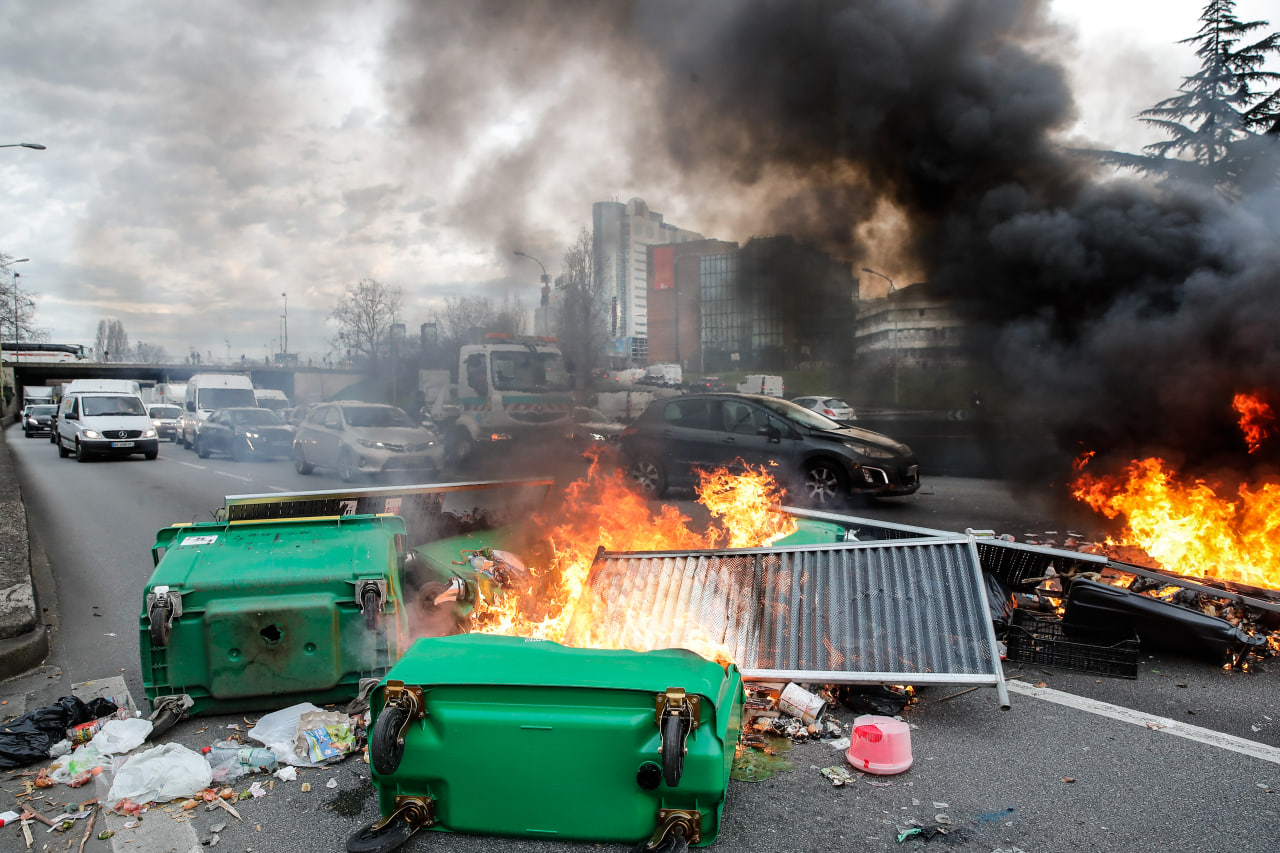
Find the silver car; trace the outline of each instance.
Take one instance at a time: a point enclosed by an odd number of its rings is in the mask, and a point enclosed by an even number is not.
[[[802,396],[792,399],[795,403],[838,422],[849,422],[857,420],[855,410],[846,402],[838,398],[823,396]]]
[[[345,483],[359,476],[392,472],[415,471],[435,475],[443,464],[444,446],[435,433],[414,423],[403,410],[393,406],[355,401],[340,401],[317,405],[298,426],[293,445],[293,455],[297,472],[307,476],[317,467],[334,469]]]

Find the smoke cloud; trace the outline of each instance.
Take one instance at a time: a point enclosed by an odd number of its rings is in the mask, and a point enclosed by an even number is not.
[[[403,62],[410,44],[423,56],[439,49],[400,90],[423,114],[423,134],[439,135],[465,128],[471,107],[485,113],[513,94],[558,100],[558,110],[582,105],[562,83],[587,68],[606,99],[639,112],[645,121],[600,126],[599,140],[618,152],[609,167],[640,185],[696,187],[704,192],[689,207],[732,233],[788,233],[855,261],[867,250],[858,236],[886,204],[904,216],[897,252],[981,324],[991,353],[1022,392],[1024,418],[1049,425],[1066,451],[1166,452],[1192,464],[1218,464],[1221,449],[1241,446],[1232,433],[1231,397],[1239,390],[1262,390],[1280,405],[1276,330],[1280,325],[1276,191],[1231,206],[1209,191],[1115,178],[1055,141],[1076,117],[1064,71],[1045,46],[1065,42],[1040,3],[997,0],[842,2],[665,2],[580,5],[546,2],[469,4],[463,31],[478,35],[422,49],[437,25],[407,11],[392,61]],[[554,108],[537,145],[490,165],[471,213],[494,210],[498,195],[518,209],[547,145],[557,145]],[[449,76],[459,66],[484,70],[513,55],[521,58],[479,104]],[[722,202],[738,200],[736,215]]]

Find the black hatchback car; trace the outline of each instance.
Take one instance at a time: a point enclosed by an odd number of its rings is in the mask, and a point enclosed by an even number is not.
[[[621,445],[629,478],[642,491],[659,497],[669,486],[691,486],[697,483],[697,470],[746,465],[764,467],[776,465],[784,486],[813,505],[826,506],[849,495],[900,496],[915,493],[919,487],[918,460],[909,447],[882,434],[836,422],[820,414],[782,399],[758,395],[717,393],[662,399],[651,403],[633,425],[622,432]]]
[[[270,456],[287,457],[291,455],[295,429],[286,424],[272,411],[266,408],[234,407],[215,411],[201,424],[194,448],[200,458],[206,458],[213,452],[229,453],[236,460]]]

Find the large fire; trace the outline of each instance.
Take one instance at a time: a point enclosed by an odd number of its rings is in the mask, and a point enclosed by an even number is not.
[[[476,631],[563,641],[572,617],[591,625],[589,646],[646,650],[654,647],[648,636],[644,614],[630,614],[625,625],[599,617],[594,611],[601,603],[587,593],[588,573],[599,549],[610,551],[656,551],[756,547],[770,544],[796,530],[795,519],[771,509],[783,501],[784,493],[772,476],[759,468],[736,473],[721,469],[701,474],[696,496],[713,520],[705,530],[696,530],[690,519],[670,504],[656,510],[630,487],[621,471],[593,462],[586,476],[570,485],[559,508],[551,516],[534,519],[544,541],[539,558],[546,565],[530,567],[531,588],[479,603],[473,624]],[[693,649],[709,659],[728,660],[725,649],[709,640]],[[697,636],[696,626],[686,626],[688,636]]]
[[[1123,518],[1123,532],[1106,540],[1109,548],[1137,548],[1164,569],[1177,574],[1238,582],[1265,589],[1280,589],[1280,483],[1232,483],[1183,478],[1162,459],[1155,457],[1135,460],[1119,475],[1097,475],[1085,470],[1093,455],[1087,454],[1077,461],[1077,477],[1073,486],[1073,495],[1110,519]],[[1233,406],[1240,416],[1240,427],[1252,454],[1274,430],[1274,417],[1269,406],[1257,395],[1237,395]]]

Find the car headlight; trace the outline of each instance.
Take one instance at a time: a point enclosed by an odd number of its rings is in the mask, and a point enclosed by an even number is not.
[[[153,426],[157,427],[157,428],[161,426],[161,421],[152,419]]]
[[[364,439],[358,439],[358,444],[363,447],[373,449],[385,448],[385,443],[380,441]]]
[[[244,437],[251,440],[259,438],[259,434],[255,432],[245,431],[247,432],[243,433]]]
[[[97,431],[89,429],[85,429],[82,434],[84,438],[91,439],[100,439],[101,435]]]
[[[875,459],[892,459],[898,456],[897,452],[874,445],[856,442],[845,442],[846,446],[864,456]]]
[[[153,438],[157,437],[157,431],[154,429],[150,429],[143,432],[142,438]]]

